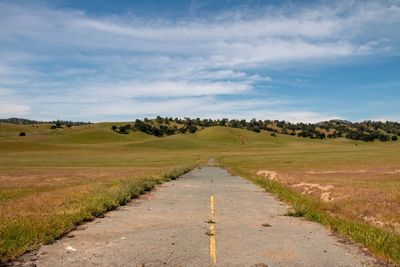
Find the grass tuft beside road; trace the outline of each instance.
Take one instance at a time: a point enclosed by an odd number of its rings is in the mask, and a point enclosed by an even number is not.
[[[91,187],[87,192],[77,195],[57,208],[52,210],[40,212],[36,212],[27,216],[18,216],[12,219],[8,218],[1,218],[0,225],[0,258],[13,258],[25,252],[36,248],[41,244],[53,241],[82,223],[104,215],[108,211],[113,210],[119,206],[124,205],[131,200],[152,189],[158,184],[172,180],[194,168],[195,166],[177,168],[169,171],[157,178],[131,178],[109,181],[105,183]]]
[[[275,194],[282,200],[291,205],[292,209],[285,215],[296,217],[303,217],[308,220],[317,222],[329,227],[333,231],[343,235],[358,243],[363,245],[373,253],[389,261],[400,264],[400,235],[396,233],[373,226],[369,224],[329,214],[326,210],[323,203],[306,195],[302,195],[292,190],[279,182],[253,176],[246,176],[252,181],[267,191]]]

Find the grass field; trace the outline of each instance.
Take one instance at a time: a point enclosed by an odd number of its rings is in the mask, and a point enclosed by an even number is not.
[[[384,258],[400,263],[400,142],[378,142],[368,143],[339,139],[327,140],[305,139],[284,135],[272,138],[268,132],[255,133],[245,130],[221,127],[212,127],[199,131],[195,134],[180,134],[159,138],[136,132],[125,136],[111,131],[109,122],[63,129],[50,130],[48,125],[24,125],[0,124],[0,258],[11,258],[51,240],[72,229],[81,222],[100,215],[161,182],[169,179],[164,174],[176,175],[198,164],[204,164],[209,157],[215,157],[222,166],[259,184],[294,206],[293,215],[301,216],[318,221],[365,245],[374,253]],[[28,136],[18,137],[19,131],[25,131]]]

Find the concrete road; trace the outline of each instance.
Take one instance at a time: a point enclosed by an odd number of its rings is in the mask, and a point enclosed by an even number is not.
[[[271,195],[243,178],[231,175],[225,170],[215,167],[205,167],[195,170],[174,181],[164,184],[154,191],[113,212],[108,213],[105,217],[86,224],[66,237],[50,245],[43,246],[27,263],[33,263],[39,266],[212,266],[288,266],[377,266],[377,262],[371,257],[363,254],[361,249],[341,241],[321,225],[296,218],[283,216],[287,210],[286,206]]]

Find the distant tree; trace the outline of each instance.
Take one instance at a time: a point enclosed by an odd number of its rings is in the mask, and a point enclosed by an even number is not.
[[[135,126],[134,124],[135,129],[136,129],[143,132],[148,134],[152,134],[151,130],[152,126],[148,123],[143,122],[137,119],[135,122]]]
[[[167,128],[166,133],[167,135],[171,135],[175,134],[177,130],[176,127],[171,127],[173,128]]]
[[[20,131],[19,136],[26,136],[26,133],[25,132],[21,132]]]
[[[325,139],[326,138],[326,134],[324,133],[318,132],[320,131],[316,131],[314,132],[315,138],[321,139]]]
[[[179,128],[179,132],[185,134],[187,132],[187,128],[183,127],[181,128]]]
[[[249,123],[246,127],[246,130],[250,131],[254,131],[254,127],[250,124]]]
[[[73,124],[70,123],[66,124],[67,129],[68,128],[71,128],[73,126],[71,125]]]
[[[159,128],[155,127],[152,127],[151,130],[152,135],[159,137],[163,135]]]
[[[56,128],[62,128],[62,125],[60,121],[57,121],[55,124]]]
[[[228,119],[223,118],[219,123],[219,126],[225,126],[228,120]]]
[[[163,122],[163,118],[161,116],[157,116],[156,119],[157,123],[162,123]]]
[[[192,125],[188,126],[188,132],[191,133],[195,133],[198,129],[196,126]]]
[[[124,126],[119,126],[119,133],[122,134],[127,134],[127,132]]]
[[[112,125],[111,128],[113,131],[116,131],[118,127],[116,125]]]
[[[304,138],[308,137],[310,138],[314,138],[314,134],[311,132],[307,131],[303,131],[298,133],[298,137],[302,137]]]
[[[259,125],[255,125],[252,127],[252,131],[256,132],[257,133],[261,132],[260,126]]]
[[[208,119],[204,119],[201,121],[201,125],[204,127],[210,127],[212,125],[212,121],[211,123]]]
[[[236,120],[232,120],[229,122],[229,126],[235,128],[239,128],[239,122]]]
[[[378,137],[380,141],[385,142],[389,140],[389,136],[383,135],[381,135]]]
[[[168,127],[164,125],[160,125],[158,131],[159,129],[160,135],[161,136],[162,136],[167,133],[168,129]]]

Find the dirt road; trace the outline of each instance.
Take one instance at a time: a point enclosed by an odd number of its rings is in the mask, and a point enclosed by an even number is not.
[[[195,170],[174,181],[165,184],[153,192],[115,211],[108,213],[105,217],[86,224],[79,230],[74,231],[70,235],[50,245],[43,246],[33,258],[33,262],[39,266],[211,266],[215,264],[221,266],[376,266],[374,259],[365,255],[356,247],[342,242],[321,225],[282,215],[288,210],[286,206],[264,191],[241,177],[232,176],[224,170],[216,167],[204,167]]]

